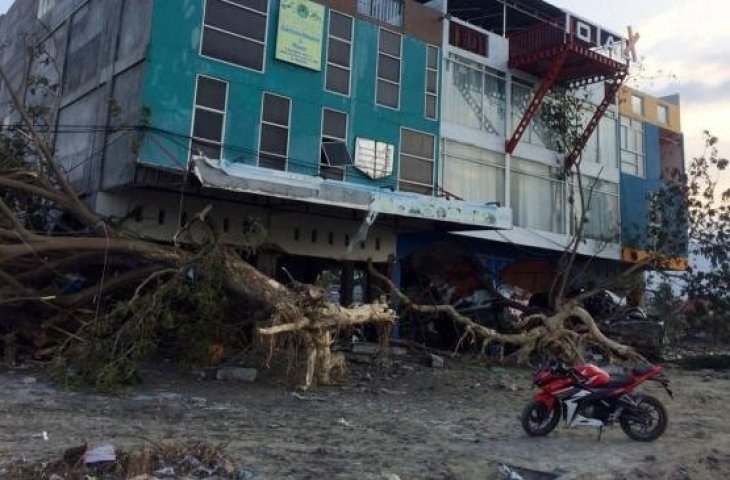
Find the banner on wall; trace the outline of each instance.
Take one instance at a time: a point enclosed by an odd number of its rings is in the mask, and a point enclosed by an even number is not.
[[[322,44],[325,8],[321,5],[307,0],[281,0],[276,45],[275,58],[287,62],[317,71],[321,71]]]

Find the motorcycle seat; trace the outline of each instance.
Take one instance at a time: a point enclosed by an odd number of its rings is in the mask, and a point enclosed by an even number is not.
[[[610,378],[608,383],[601,385],[601,388],[616,388],[621,387],[627,385],[631,383],[631,376],[627,374],[612,374]]]

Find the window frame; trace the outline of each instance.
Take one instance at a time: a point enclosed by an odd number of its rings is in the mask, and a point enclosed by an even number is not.
[[[399,28],[403,27],[405,23],[405,10],[406,6],[404,0],[358,0],[356,6],[356,10],[359,15],[362,15],[391,26]],[[394,23],[387,20],[384,15],[379,16],[372,13],[376,9],[372,8],[377,4],[387,4],[387,3],[400,5],[400,14],[398,17],[399,23]]]
[[[436,154],[438,143],[438,137],[434,134],[420,130],[401,126],[399,131],[398,158],[398,169],[396,181],[397,190],[409,193],[419,193],[408,190],[401,190],[401,182],[419,187],[431,188],[431,196],[435,196],[436,186]],[[403,149],[403,132],[407,130],[410,132],[431,137],[433,141],[433,146],[430,159],[411,153],[405,153],[406,156],[417,159],[431,162],[431,185],[411,180],[404,180],[402,177],[402,163],[401,159],[404,154]],[[426,195],[422,193],[420,195]]]
[[[397,32],[381,26],[378,29],[378,38],[376,55],[375,74],[375,104],[380,107],[387,108],[393,110],[400,110],[401,102],[401,93],[403,81],[403,35]],[[399,66],[399,81],[396,83],[391,80],[380,77],[379,72],[380,68],[380,55],[384,55],[392,59],[397,59]],[[380,81],[383,81],[392,85],[397,85],[397,106],[386,105],[378,102],[378,94]],[[386,52],[381,51],[381,32],[386,31],[399,37],[399,57],[396,57]]]
[[[355,137],[355,144],[353,162],[353,166],[361,173],[371,180],[381,180],[391,176],[395,167],[396,145],[385,141],[381,141],[366,137]],[[358,164],[358,154],[361,150],[360,141],[373,143],[373,167],[376,167],[377,162],[378,145],[384,146],[387,152],[392,148],[392,155],[390,158],[390,168],[388,172],[378,176],[372,176],[363,170]],[[376,169],[372,173],[377,174]]]
[[[424,117],[429,120],[438,121],[439,117],[439,106],[440,66],[440,47],[426,43],[425,83],[424,88]],[[435,72],[435,93],[428,92],[428,84],[429,72]],[[429,97],[433,97],[435,102],[434,109],[434,116],[430,117],[428,114],[428,101]],[[436,57],[436,65],[433,69],[429,64],[429,53],[434,48]]]
[[[292,98],[269,91],[263,91],[261,97],[261,103],[259,123],[258,145],[256,159],[256,166],[260,168],[264,168],[272,170],[288,171],[289,163],[289,157],[291,137],[291,124],[293,104],[292,103]],[[280,128],[285,128],[287,133],[286,154],[283,158],[284,160],[284,168],[280,170],[267,167],[261,165],[261,158],[262,154],[281,158],[281,154],[262,151],[261,147],[263,134],[263,125],[268,125]],[[286,99],[288,103],[288,109],[287,126],[264,120],[264,112],[265,100],[267,95]]]
[[[645,115],[645,102],[643,97],[632,92],[631,97],[631,112],[636,115],[643,116]],[[635,101],[638,101],[639,111],[636,110],[636,106]]]
[[[644,178],[646,177],[646,157],[645,126],[643,121],[632,117],[622,115],[619,120],[621,136],[620,143],[620,172]],[[631,141],[630,136],[639,135],[641,139],[641,149],[635,147],[636,141]],[[635,158],[635,162],[626,161],[625,158],[629,156]],[[631,165],[636,167],[631,170],[629,170],[623,165]],[[641,125],[641,130],[632,127],[636,125]],[[624,131],[628,134],[624,136]]]
[[[657,122],[663,125],[669,125],[669,121],[670,115],[668,106],[660,103],[657,103]],[[663,120],[662,118],[663,115]]]
[[[219,161],[223,159],[227,121],[227,111],[229,100],[230,84],[228,81],[217,78],[211,76],[198,73],[195,78],[195,85],[193,98],[189,145],[188,146],[188,162],[192,159],[193,153],[193,144],[196,142],[206,144],[215,145],[220,148],[220,152]],[[197,98],[200,78],[204,78],[225,84],[226,89],[224,106],[224,110],[219,110],[209,107],[197,104]],[[216,113],[222,113],[223,117],[222,121],[221,136],[220,142],[215,142],[209,139],[205,139],[194,135],[197,112],[199,108],[205,111]]]
[[[337,166],[323,165],[321,161],[322,150],[325,138],[344,143],[348,148],[349,122],[349,116],[348,112],[342,111],[327,107],[323,107],[321,113],[320,136],[320,159],[318,162],[318,175],[321,175],[322,171],[322,166],[329,170],[340,170],[342,173],[342,178],[338,181],[345,181],[347,172],[346,166]],[[325,111],[334,112],[340,114],[344,114],[345,118],[345,138],[337,138],[329,135],[325,135],[324,130]]]
[[[203,9],[201,23],[201,29],[198,52],[199,56],[208,59],[235,67],[263,74],[266,70],[269,32],[269,23],[271,11],[271,2],[266,0],[266,12],[261,12],[250,7],[226,0],[217,0],[224,3],[264,16],[265,20],[264,38],[263,42],[256,39],[251,38],[213,26],[206,25],[206,16],[209,0],[203,0]],[[250,42],[263,46],[262,55],[262,63],[261,70],[254,68],[238,64],[232,62],[207,55],[203,53],[203,46],[206,28]]]
[[[327,25],[327,41],[325,49],[325,71],[323,76],[324,86],[324,90],[333,94],[349,98],[352,94],[352,75],[353,67],[354,45],[355,31],[356,25],[355,18],[352,16],[333,9],[329,9]],[[337,41],[349,44],[350,49],[348,63],[348,67],[344,67],[335,63],[330,62],[329,57],[330,42],[333,37]],[[329,89],[327,83],[328,74],[331,64],[334,69],[346,70],[348,74],[347,94]],[[351,23],[350,39],[348,40],[332,35],[330,31],[331,20],[333,13],[349,19]]]

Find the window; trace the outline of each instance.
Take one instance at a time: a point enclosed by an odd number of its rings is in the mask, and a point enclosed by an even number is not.
[[[669,123],[669,116],[668,107],[665,105],[661,105],[661,104],[657,106],[657,119],[659,123],[666,125]]]
[[[353,19],[347,16],[334,11],[330,10],[328,35],[327,54],[327,62],[325,80],[325,86],[326,90],[349,96],[350,92],[351,62],[353,27]]]
[[[534,93],[532,84],[524,80],[513,77],[511,88],[512,113],[511,132],[515,131],[532,100]],[[552,140],[549,135],[549,129],[545,128],[542,117],[539,112],[533,118],[521,139],[528,143],[545,147],[551,144]]]
[[[515,225],[520,227],[563,234],[565,230],[564,215],[565,208],[564,193],[564,182],[552,177],[551,168],[546,165],[512,157],[511,188],[511,207],[513,211],[513,220]]]
[[[503,74],[478,63],[454,54],[450,54],[445,64],[444,97],[443,105],[445,120],[466,127],[487,132],[493,135],[505,136],[506,97],[505,80]]]
[[[358,14],[366,15],[394,26],[403,26],[403,18],[404,4],[403,0],[358,0],[357,7]]]
[[[336,147],[338,143],[340,147],[344,145],[346,153],[347,137],[347,113],[324,108],[322,112],[322,128],[320,158],[320,175],[326,178],[340,180],[344,179],[345,171],[345,167],[348,163],[349,158],[338,158],[343,156],[342,153],[338,153]]]
[[[210,159],[220,159],[222,155],[222,146],[224,135],[228,83],[222,81],[199,75],[197,79],[191,146],[191,155],[203,155]]]
[[[264,92],[261,119],[259,155],[259,166],[279,170],[286,170],[287,165],[289,134],[291,106],[291,102],[289,98]]]
[[[439,52],[437,47],[428,44],[426,54],[426,75],[425,98],[425,114],[426,118],[433,119],[437,119],[438,99],[438,88],[439,66]]]
[[[392,175],[394,152],[394,145],[365,138],[358,138],[356,141],[355,159],[354,164],[356,168],[368,176],[373,179],[380,179]]]
[[[399,174],[399,190],[419,193],[433,195],[433,185],[435,140],[435,136],[401,128]]]
[[[632,112],[638,115],[644,115],[644,103],[642,97],[635,95],[631,95],[631,102]]]
[[[99,53],[102,47],[103,23],[103,3],[87,3],[87,4],[76,11],[71,22],[71,33],[68,43],[66,61],[64,68],[64,92],[71,92],[97,76],[99,69]]]
[[[401,37],[400,35],[381,28],[379,32],[377,74],[376,103],[380,105],[398,109],[399,107],[401,67]]]
[[[449,44],[467,51],[483,56],[488,56],[488,38],[486,34],[475,30],[465,25],[452,21],[449,22]]]
[[[452,195],[469,202],[481,204],[491,202],[505,203],[505,156],[497,153],[469,145],[446,140],[444,146],[443,169],[443,188],[446,194]]]
[[[619,205],[618,184],[607,182],[588,177],[582,177],[583,191],[583,201],[586,205],[588,212],[583,230],[584,237],[596,240],[618,242],[619,226]],[[581,202],[577,182],[571,184],[573,198],[572,205],[571,231],[575,235],[581,216]]]
[[[38,7],[37,18],[41,19],[55,6],[56,0],[39,0]]]
[[[638,176],[644,176],[644,163],[645,159],[644,136],[643,122],[627,117],[621,117],[621,170],[623,172]]]
[[[205,56],[243,67],[263,72],[266,40],[268,5],[268,0],[206,0],[201,48],[200,53]]]
[[[606,112],[600,121],[598,129],[599,141],[599,152],[598,163],[607,167],[614,168],[618,168],[617,120],[614,113]]]

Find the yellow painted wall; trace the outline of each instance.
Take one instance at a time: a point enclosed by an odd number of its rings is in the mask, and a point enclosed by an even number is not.
[[[658,98],[628,87],[622,87],[618,93],[619,103],[619,110],[621,115],[633,118],[656,125],[660,127],[677,133],[681,133],[680,106],[663,101]],[[643,99],[644,109],[643,115],[638,115],[633,111],[631,98],[633,94]],[[668,124],[658,122],[658,105],[665,105],[668,109]]]

